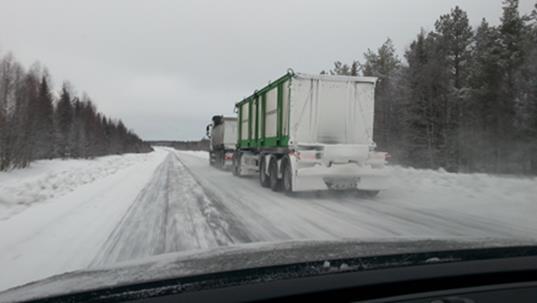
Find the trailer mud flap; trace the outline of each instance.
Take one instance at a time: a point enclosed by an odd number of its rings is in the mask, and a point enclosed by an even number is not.
[[[340,178],[327,177],[323,178],[323,180],[326,185],[329,189],[336,190],[343,190],[356,189],[360,181],[360,177],[346,178]]]
[[[345,190],[351,189],[368,190],[383,190],[389,188],[390,177],[387,169],[376,169],[361,167],[354,164],[348,164],[344,165],[336,165],[329,167],[319,165],[315,166],[298,168],[293,179],[293,191],[325,190],[323,189]]]
[[[370,176],[365,176],[360,178],[360,182],[358,182],[357,188],[360,190],[384,190],[389,188],[390,178],[388,175],[368,175]]]

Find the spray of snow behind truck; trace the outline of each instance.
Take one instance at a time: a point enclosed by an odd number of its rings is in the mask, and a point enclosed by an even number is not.
[[[207,137],[210,139],[209,150],[210,155],[209,160],[211,165],[223,169],[228,169],[232,167],[232,160],[234,153],[237,140],[237,119],[232,117],[217,116],[213,116],[212,123],[207,126]]]
[[[386,153],[376,152],[373,140],[374,94],[377,79],[372,77],[358,77],[323,75],[310,75],[290,72],[236,104],[235,109],[238,115],[238,129],[237,146],[233,160],[233,173],[238,176],[258,174],[261,185],[277,191],[282,190],[289,192],[326,189],[355,189],[374,196],[381,190],[387,187],[388,174],[385,167]]]

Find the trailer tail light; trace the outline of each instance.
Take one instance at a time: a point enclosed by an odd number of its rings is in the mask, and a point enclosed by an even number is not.
[[[290,156],[295,156],[297,160],[314,161],[321,159],[322,155],[322,153],[315,150],[307,150],[305,151],[294,151],[289,153]]]
[[[233,158],[234,154],[232,153],[225,153],[224,158],[224,160],[233,160]]]
[[[385,157],[384,157],[386,161],[389,161],[392,157],[393,156],[389,153],[385,153]]]

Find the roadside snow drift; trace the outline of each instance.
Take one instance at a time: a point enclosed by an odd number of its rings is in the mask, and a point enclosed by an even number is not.
[[[51,275],[86,267],[98,252],[108,236],[119,222],[140,191],[150,179],[154,170],[168,153],[162,149],[149,154],[144,154],[103,157],[93,160],[61,160],[41,161],[31,168],[1,174],[0,196],[7,202],[0,210],[1,217],[0,224],[0,290]],[[33,202],[22,206],[8,197],[14,197]]]
[[[92,160],[77,159],[61,160],[63,159],[45,160],[34,161],[29,168],[10,171],[8,172],[0,172],[0,220],[4,220],[28,207],[32,204],[50,200],[64,195],[75,190],[80,186],[116,173],[118,171],[146,160],[151,156],[148,154],[127,154],[122,156],[117,155],[100,157]]]

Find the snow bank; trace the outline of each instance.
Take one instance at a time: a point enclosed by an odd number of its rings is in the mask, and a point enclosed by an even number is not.
[[[151,178],[155,169],[169,153],[163,149],[156,149],[153,153],[103,157],[92,160],[63,160],[40,161],[30,168],[2,174],[1,195],[6,202],[0,212],[4,219],[0,221],[0,267],[3,271],[0,275],[0,290],[59,273],[84,268],[90,263],[132,204],[141,190]],[[34,202],[22,206],[5,197],[7,192],[18,199],[28,199]],[[24,212],[19,210],[25,206]]]
[[[152,157],[150,154],[127,154],[123,155],[117,155],[100,157],[92,160],[72,159],[63,160],[61,159],[34,161],[29,168],[19,169],[0,173],[0,220],[5,220],[13,215],[22,211],[32,204],[49,200],[62,196],[74,190],[80,186],[113,174],[121,170]]]
[[[466,215],[470,214],[484,216],[492,220],[499,220],[521,226],[535,226],[535,220],[533,215],[537,209],[537,177],[522,177],[493,175],[478,173],[472,174],[450,173],[443,170],[427,170],[397,167],[393,167],[392,185],[390,189],[382,193],[379,199],[422,210],[433,209],[437,212],[448,209]]]

